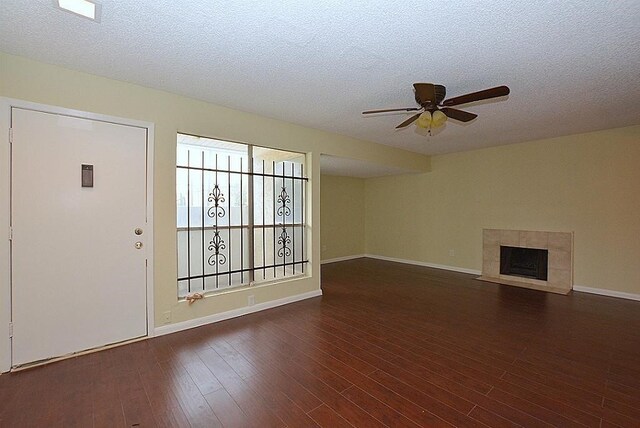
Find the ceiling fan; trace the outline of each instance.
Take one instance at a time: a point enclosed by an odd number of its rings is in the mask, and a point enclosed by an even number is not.
[[[396,129],[406,127],[415,121],[418,126],[428,129],[442,125],[449,118],[464,122],[468,122],[476,118],[476,114],[452,108],[454,106],[509,95],[510,89],[506,86],[500,86],[452,98],[445,100],[446,90],[445,86],[428,83],[414,83],[415,97],[416,102],[421,107],[415,107],[375,110],[364,111],[362,114],[370,114],[400,111],[419,111],[417,113],[397,126]]]

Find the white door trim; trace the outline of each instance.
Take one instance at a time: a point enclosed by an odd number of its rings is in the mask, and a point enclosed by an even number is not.
[[[147,292],[147,337],[152,336],[154,331],[154,306],[153,302],[154,280],[154,246],[153,207],[154,123],[111,116],[36,103],[15,99],[0,97],[0,208],[0,226],[0,272],[0,373],[9,371],[11,367],[11,343],[9,327],[11,322],[11,274],[10,245],[9,237],[11,209],[10,205],[11,179],[11,158],[10,139],[11,107],[56,114],[143,128],[147,131],[147,188],[146,197],[147,225],[145,229],[145,240],[148,247],[147,256],[146,282]]]

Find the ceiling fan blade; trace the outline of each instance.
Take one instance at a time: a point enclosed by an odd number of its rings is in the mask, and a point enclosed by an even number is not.
[[[478,116],[475,114],[460,110],[451,108],[442,108],[441,111],[447,116],[453,119],[463,122],[468,122],[476,118]]]
[[[456,97],[446,100],[441,104],[444,106],[452,106],[469,103],[482,100],[508,95],[511,92],[507,86],[500,86],[498,87],[492,88]]]
[[[402,128],[407,126],[414,122],[416,120],[417,120],[421,113],[418,113],[403,122],[397,126],[396,125],[396,129]]]
[[[389,109],[375,110],[365,111],[361,113],[363,114],[383,113],[385,112],[406,111],[415,111],[422,110],[419,108],[412,107],[410,108],[403,108]]]
[[[413,84],[416,95],[416,99],[420,105],[427,103],[436,104],[436,96],[435,85],[430,83],[415,83]]]

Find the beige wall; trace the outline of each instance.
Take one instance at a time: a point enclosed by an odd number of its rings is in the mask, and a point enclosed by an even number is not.
[[[482,264],[482,228],[491,228],[575,232],[574,285],[640,294],[640,165],[640,126],[636,126],[432,157],[431,173],[371,179],[366,181],[366,253],[479,270]]]
[[[164,311],[171,311],[171,323],[182,321],[245,307],[248,294],[254,294],[256,304],[319,289],[320,233],[320,191],[319,158],[322,153],[388,164],[411,169],[428,170],[430,158],[400,150],[237,111],[169,93],[70,70],[0,53],[0,96],[91,112],[151,122],[155,124],[154,189],[154,290],[156,326],[164,324]],[[177,300],[176,284],[175,179],[176,132],[219,138],[308,153],[309,167],[306,172],[310,178],[308,211],[313,243],[308,252],[312,265],[310,278],[207,298],[191,306]],[[0,199],[3,207],[0,211],[0,224],[8,226],[8,172],[9,159],[8,144],[3,144],[0,153],[1,174],[0,179]],[[8,277],[8,247],[2,246],[0,276],[4,282]],[[1,306],[0,312],[8,310],[6,306]]]
[[[326,260],[348,256],[361,255],[365,253],[365,245],[364,222],[365,216],[364,209],[365,183],[364,179],[358,178],[321,175],[321,260]]]
[[[481,228],[503,228],[575,231],[575,281],[578,285],[639,293],[640,289],[640,214],[639,170],[640,126],[436,157],[432,158],[431,173],[365,180],[365,252],[480,270]],[[175,140],[177,131],[308,153],[309,158],[309,222],[313,239],[309,254],[312,263],[311,278],[250,290],[259,303],[319,289],[320,233],[320,187],[319,156],[324,153],[409,169],[429,170],[429,157],[290,124],[135,85],[103,78],[0,53],[0,96],[155,123],[154,192],[155,322],[161,326],[164,311],[171,311],[172,323],[245,307],[248,292],[241,291],[206,299],[191,306],[176,299],[175,171]],[[0,148],[0,201],[0,224],[8,225],[8,144]],[[1,246],[0,276],[5,283],[8,276],[8,246]],[[332,250],[336,256],[353,249],[340,247]],[[358,240],[355,233],[347,242],[354,243]],[[0,312],[6,311],[8,303],[4,302]],[[327,251],[331,245],[332,238],[327,238]]]

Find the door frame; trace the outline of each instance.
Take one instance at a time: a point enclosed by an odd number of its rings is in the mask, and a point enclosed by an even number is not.
[[[146,283],[146,301],[147,337],[152,337],[154,330],[154,307],[153,303],[154,281],[153,183],[154,153],[154,123],[53,106],[0,96],[0,207],[0,227],[4,236],[0,241],[0,374],[11,370],[12,360],[10,329],[12,304],[11,299],[11,246],[9,237],[11,222],[11,145],[10,140],[11,108],[18,108],[47,113],[57,114],[141,128],[145,129],[147,133],[146,172],[147,183],[146,190],[146,202],[147,224],[145,228],[145,239],[147,248]]]

